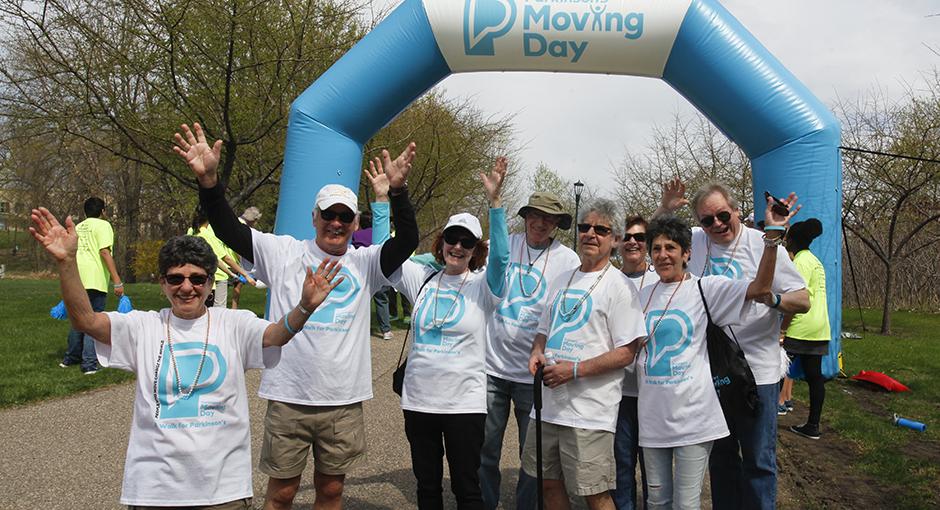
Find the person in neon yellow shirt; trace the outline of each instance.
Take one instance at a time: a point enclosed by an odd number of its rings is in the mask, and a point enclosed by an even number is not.
[[[791,426],[790,430],[809,439],[820,439],[819,425],[825,394],[825,380],[821,370],[822,357],[828,354],[831,335],[826,294],[826,280],[824,267],[819,260],[809,249],[811,242],[822,233],[822,225],[818,219],[812,218],[793,225],[786,234],[786,248],[798,271],[805,279],[811,305],[809,312],[793,315],[788,325],[784,321],[785,333],[783,343],[784,348],[790,356],[799,359],[804,370],[810,393],[810,411],[806,424],[799,426]],[[780,399],[788,399],[792,392],[793,380],[786,378]],[[785,412],[778,406],[778,413]]]
[[[192,226],[187,231],[187,235],[193,235],[205,239],[220,262],[214,275],[214,283],[212,291],[207,300],[207,306],[222,307],[227,307],[227,286],[229,278],[237,278],[236,274],[244,276],[250,285],[255,286],[255,280],[241,267],[233,256],[231,249],[216,237],[205,213],[198,207],[194,215]]]
[[[105,204],[101,198],[91,197],[85,201],[83,206],[86,219],[77,225],[78,245],[76,260],[81,281],[87,293],[94,312],[104,311],[107,294],[109,277],[113,284],[115,296],[123,296],[123,283],[117,271],[111,251],[114,241],[114,234],[111,224],[102,218]],[[84,374],[91,375],[97,372],[98,366],[93,337],[71,328],[68,335],[67,351],[59,366],[63,368],[79,364]]]

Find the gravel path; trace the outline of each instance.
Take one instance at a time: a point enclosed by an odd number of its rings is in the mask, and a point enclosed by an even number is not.
[[[123,508],[118,503],[133,403],[134,385],[129,383],[66,398],[0,411],[0,444],[3,452],[0,463],[0,509],[102,509]],[[345,507],[353,509],[394,509],[415,508],[415,486],[398,398],[391,390],[391,375],[401,347],[403,332],[396,332],[396,341],[387,342],[373,338],[372,359],[375,398],[364,405],[369,451],[367,463],[353,471],[347,478]],[[514,487],[518,467],[516,429],[511,419],[505,438],[503,461],[503,500],[505,508],[513,508],[510,488]],[[263,418],[266,401],[256,397],[260,371],[250,371],[248,377],[253,447],[253,463],[257,463],[263,430]],[[312,466],[304,473],[295,508],[309,508],[313,501]],[[254,478],[255,506],[261,508],[267,477],[256,470]],[[449,507],[455,507],[449,489],[449,480],[444,481],[445,498],[451,497]]]

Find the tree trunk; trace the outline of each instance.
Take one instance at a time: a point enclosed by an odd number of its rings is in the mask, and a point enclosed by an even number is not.
[[[882,312],[882,322],[880,332],[883,335],[891,335],[891,317],[892,295],[891,291],[893,283],[893,266],[892,262],[885,263],[886,273],[886,277],[884,294]]]
[[[127,163],[126,168],[121,174],[120,180],[122,184],[122,194],[119,200],[124,224],[122,241],[123,267],[122,277],[125,282],[136,283],[138,277],[133,272],[134,246],[139,241],[140,223],[141,172],[139,163]]]

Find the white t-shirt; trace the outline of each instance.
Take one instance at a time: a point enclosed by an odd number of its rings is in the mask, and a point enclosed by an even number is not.
[[[340,272],[344,279],[310,317],[302,330],[283,349],[283,360],[274,368],[263,371],[258,395],[265,399],[311,406],[334,406],[350,404],[372,398],[370,335],[371,296],[384,285],[390,284],[382,273],[380,265],[381,244],[359,249],[350,249],[341,257],[331,256],[320,249],[313,240],[299,241],[289,236],[251,231],[255,265],[258,277],[269,284],[267,317],[280,318],[299,303],[307,266],[315,270],[324,258],[338,259],[343,266]]]
[[[248,400],[244,372],[250,368],[264,368],[262,349],[263,333],[270,323],[256,317],[251,311],[209,308],[208,314],[194,320],[186,320],[170,315],[170,310],[152,311],[110,312],[112,345],[96,343],[97,357],[102,366],[122,369],[136,374],[136,391],[120,503],[127,505],[152,506],[199,506],[219,504],[252,496],[252,471]],[[196,388],[188,398],[184,398],[196,377],[209,327],[208,345]],[[168,316],[172,348],[166,341]],[[281,348],[275,347],[270,351],[274,355]],[[175,363],[178,368],[179,386],[176,377]]]
[[[720,245],[710,242],[705,232],[700,227],[693,228],[691,254],[688,271],[697,276],[716,275],[736,280],[752,281],[755,277],[764,249],[761,231],[742,226],[737,248],[734,241],[726,245]],[[748,315],[741,321],[741,326],[732,329],[744,352],[758,385],[779,383],[781,353],[779,343],[779,311],[755,302],[749,309]],[[778,247],[772,292],[781,294],[806,288],[805,282],[783,247]]]
[[[640,384],[638,408],[640,446],[659,448],[683,446],[715,440],[730,435],[727,427],[712,379],[706,341],[707,318],[697,284],[698,277],[691,276],[681,282],[648,286],[640,291],[640,301],[646,310],[645,318],[647,333],[654,332],[638,355],[637,373]],[[749,282],[715,277],[702,278],[702,287],[714,322],[720,326],[739,324],[752,303],[744,299]],[[675,295],[667,309],[667,303],[675,291]]]
[[[625,368],[625,376],[621,395],[625,396],[637,398],[639,394],[639,390],[636,369],[637,363],[635,361]],[[640,276],[627,276],[634,285],[637,291],[645,287],[659,282],[659,276],[651,264],[647,268]]]
[[[581,264],[578,256],[569,248],[554,239],[546,250],[527,249],[525,234],[512,234],[510,238],[510,264],[506,274],[507,296],[501,303],[489,324],[487,334],[486,373],[499,378],[519,383],[532,383],[533,379],[528,370],[528,363],[537,325],[546,303],[545,296],[549,284],[562,273],[567,274]]]
[[[484,371],[485,349],[485,324],[497,307],[500,299],[490,291],[484,271],[470,272],[460,275],[448,275],[440,272],[430,279],[418,296],[419,288],[435,269],[407,260],[401,268],[401,280],[394,286],[414,304],[412,316],[413,336],[405,373],[401,403],[402,409],[419,412],[451,414],[470,413],[486,413],[486,376]]]
[[[627,277],[611,266],[598,283],[602,271],[584,273],[577,269],[561,274],[549,287],[547,308],[540,319],[537,333],[547,335],[545,353],[554,353],[557,361],[582,361],[596,357],[619,347],[627,345],[645,335],[642,313],[636,298],[634,287]],[[613,370],[600,375],[575,379],[553,389],[544,386],[542,420],[552,424],[595,430],[615,431],[624,370]],[[596,287],[587,294],[596,281]],[[534,418],[534,409],[530,416]]]

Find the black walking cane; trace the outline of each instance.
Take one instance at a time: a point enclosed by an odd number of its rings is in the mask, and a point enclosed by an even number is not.
[[[536,476],[537,482],[537,510],[543,510],[543,470],[542,466],[543,462],[542,451],[542,425],[541,421],[542,395],[543,366],[539,363],[534,377],[533,392],[533,406],[535,410],[536,455],[536,464],[537,472]]]

